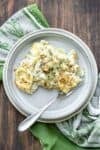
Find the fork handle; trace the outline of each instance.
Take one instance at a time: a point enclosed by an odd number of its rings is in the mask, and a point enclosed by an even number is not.
[[[51,100],[50,101],[50,102],[41,109],[36,115],[32,114],[30,115],[24,120],[20,123],[18,127],[18,131],[22,132],[26,130],[34,124],[39,118],[44,111],[55,101],[56,97],[55,97]]]

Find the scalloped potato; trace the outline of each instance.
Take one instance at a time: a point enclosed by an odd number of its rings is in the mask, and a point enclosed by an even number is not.
[[[65,93],[67,93],[74,88],[82,81],[82,77],[84,74],[84,73],[83,69],[81,69],[77,62],[78,62],[78,56],[75,50],[71,50],[67,53],[62,49],[61,48],[57,48],[47,42],[48,41],[40,40],[42,41],[33,43],[31,50],[29,52],[24,59],[25,60],[22,60],[17,68],[16,67],[15,74],[15,82],[18,88],[23,91],[29,94],[32,94],[37,88],[41,86],[41,87],[49,89],[56,89],[60,92]]]

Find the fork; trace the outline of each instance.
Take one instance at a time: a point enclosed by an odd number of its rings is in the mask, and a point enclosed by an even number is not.
[[[46,109],[54,103],[58,97],[63,97],[63,95],[62,95],[57,92],[56,91],[54,96],[50,98],[50,102],[43,107],[43,108],[38,111],[40,112],[37,112],[36,116],[34,113],[30,115],[19,124],[18,129],[19,132],[23,132],[33,125],[40,117]],[[67,96],[68,96],[72,94],[73,90],[71,91],[64,95]]]

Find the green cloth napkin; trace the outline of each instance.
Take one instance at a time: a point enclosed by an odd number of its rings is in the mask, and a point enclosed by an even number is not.
[[[71,142],[60,133],[60,132],[54,124],[48,124],[40,123],[36,123],[31,129],[32,134],[37,137],[40,141],[43,148],[43,150],[82,150],[84,149],[77,146]]]
[[[100,147],[100,129],[99,118],[100,112],[99,108],[100,100],[100,82],[98,82],[98,84],[95,96],[94,96],[89,104],[86,109],[76,116],[69,120],[55,125],[54,124],[36,123],[30,130],[34,136],[38,138],[42,145],[43,150],[85,150],[88,148],[81,148],[78,146],[85,147]],[[13,44],[19,39],[26,34],[32,31],[36,31],[37,29],[41,29],[49,26],[45,18],[42,13],[38,8],[39,7],[35,4],[26,7],[17,12],[0,27],[0,80],[2,80],[2,72],[4,63],[8,53],[10,50]]]
[[[40,123],[36,123],[30,130],[35,137],[39,139],[42,146],[43,150],[89,150],[89,149],[90,148],[82,148],[73,143],[69,140],[62,134],[61,133],[55,125],[56,124],[48,124]],[[95,150],[99,150],[100,148],[98,149],[99,148],[95,148]],[[90,149],[90,150],[92,150],[92,148]]]

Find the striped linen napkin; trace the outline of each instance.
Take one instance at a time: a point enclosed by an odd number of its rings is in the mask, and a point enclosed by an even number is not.
[[[93,97],[87,107],[80,113],[67,121],[62,122],[55,125],[54,124],[36,123],[30,130],[34,136],[38,138],[42,144],[43,150],[85,150],[88,148],[80,148],[83,147],[100,147],[100,75],[99,75],[97,88],[95,93]],[[2,80],[2,73],[3,67],[6,57],[12,46],[17,40],[26,34],[32,31],[36,31],[38,29],[49,27],[49,26],[45,18],[42,13],[38,8],[36,4],[34,4],[26,7],[22,9],[15,14],[2,25],[0,29],[0,80]],[[63,134],[60,133],[62,132]]]

